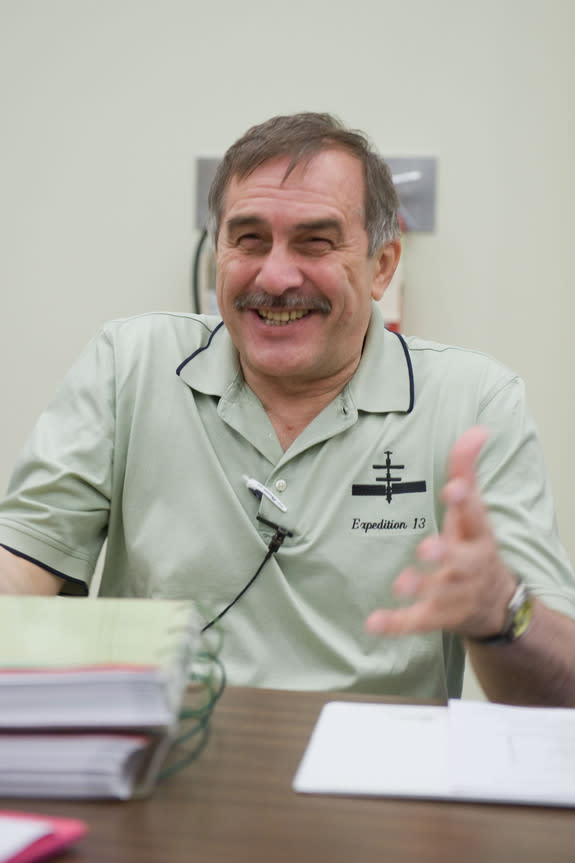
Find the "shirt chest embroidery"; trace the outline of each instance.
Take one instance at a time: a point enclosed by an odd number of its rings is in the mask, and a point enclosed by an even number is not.
[[[366,534],[374,532],[409,533],[423,533],[430,529],[430,521],[426,501],[421,512],[417,502],[418,498],[414,497],[409,504],[405,496],[425,494],[428,489],[426,479],[409,479],[409,471],[405,464],[399,463],[399,459],[392,459],[393,450],[384,450],[385,459],[371,466],[374,472],[372,483],[353,483],[351,490],[351,496],[359,498],[382,498],[387,502],[380,501],[384,505],[369,506],[365,512],[353,514],[351,521],[351,530]],[[398,496],[402,496],[403,505],[399,506]],[[408,479],[403,479],[407,472]]]
[[[372,464],[374,471],[383,472],[375,476],[375,483],[367,484],[352,484],[352,496],[384,496],[389,505],[395,495],[427,492],[427,485],[425,480],[405,481],[396,473],[405,470],[405,464],[393,464],[391,458],[392,450],[385,451],[386,458],[384,464]]]

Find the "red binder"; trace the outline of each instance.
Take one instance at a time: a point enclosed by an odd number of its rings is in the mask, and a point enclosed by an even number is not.
[[[31,841],[15,853],[8,857],[0,857],[1,863],[30,863],[47,858],[67,847],[71,843],[79,839],[86,833],[87,827],[85,823],[79,820],[59,817],[54,817],[37,814],[0,810],[0,832],[2,828],[2,819],[25,820],[38,822],[46,825],[46,830],[42,836]]]

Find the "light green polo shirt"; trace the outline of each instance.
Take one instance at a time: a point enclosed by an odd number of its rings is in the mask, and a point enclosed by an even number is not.
[[[556,533],[553,507],[534,426],[526,410],[522,381],[498,363],[480,353],[397,336],[385,330],[379,313],[374,310],[360,366],[350,382],[284,453],[261,403],[245,385],[229,335],[216,318],[157,313],[111,323],[88,345],[40,420],[19,461],[0,511],[0,543],[70,578],[69,592],[89,583],[101,544],[109,537],[100,593],[107,596],[195,598],[216,615],[243,589],[263,559],[273,531],[255,519],[259,514],[293,533],[222,622],[224,633],[223,661],[233,684],[283,688],[352,690],[440,698],[460,693],[464,656],[459,638],[441,633],[380,639],[364,633],[364,620],[374,608],[397,606],[391,585],[403,567],[412,563],[420,539],[440,528],[443,512],[440,498],[449,450],[462,431],[479,422],[492,432],[480,459],[479,478],[503,555],[509,564],[548,605],[575,617],[574,579]],[[260,481],[278,497],[286,511],[264,497],[261,501],[246,487],[244,475]]]

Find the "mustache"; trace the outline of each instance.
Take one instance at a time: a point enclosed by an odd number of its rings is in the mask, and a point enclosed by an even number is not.
[[[295,294],[286,294],[278,296],[274,295],[270,295],[263,291],[261,292],[249,294],[236,298],[234,302],[234,308],[239,311],[256,307],[261,307],[271,309],[291,310],[300,309],[318,311],[325,314],[329,314],[332,308],[332,304],[328,299],[321,297],[312,297]]]

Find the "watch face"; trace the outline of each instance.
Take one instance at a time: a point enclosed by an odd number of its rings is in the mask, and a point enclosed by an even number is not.
[[[512,640],[519,638],[527,629],[532,618],[533,612],[532,600],[526,590],[525,592],[525,596],[520,606],[515,614],[512,627]]]
[[[490,645],[505,644],[510,644],[518,638],[527,630],[533,615],[533,602],[527,588],[523,582],[519,582],[515,591],[508,605],[506,620],[503,630],[498,634],[484,638],[474,639],[481,643]]]

